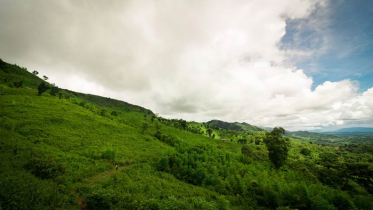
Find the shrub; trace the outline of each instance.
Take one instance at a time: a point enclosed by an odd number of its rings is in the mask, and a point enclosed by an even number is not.
[[[23,81],[18,81],[20,82],[15,82],[13,83],[16,88],[22,87],[23,83]]]
[[[66,169],[65,165],[60,162],[56,160],[54,156],[49,154],[44,154],[38,151],[34,151],[31,156],[29,162],[25,165],[26,169],[30,170],[33,175],[42,179],[53,179],[65,173]]]
[[[43,93],[47,90],[51,88],[44,82],[41,82],[38,87],[38,94],[39,96],[43,94],[41,93]]]
[[[52,86],[51,89],[50,95],[55,96],[56,96],[56,95],[59,91],[60,89],[56,86]]]
[[[305,156],[309,156],[311,154],[311,150],[307,148],[302,148],[300,152],[301,154]]]
[[[254,153],[252,148],[246,144],[244,144],[241,149],[242,154],[246,156],[253,157]]]
[[[115,160],[116,153],[113,149],[109,148],[108,148],[102,152],[101,157],[101,158],[113,161]]]

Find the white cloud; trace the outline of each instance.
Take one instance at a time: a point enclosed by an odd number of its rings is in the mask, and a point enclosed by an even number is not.
[[[260,125],[275,126],[279,125],[294,129],[310,126],[332,125],[353,117],[365,120],[368,112],[365,108],[372,108],[372,104],[367,102],[356,106],[363,100],[370,101],[371,94],[361,95],[357,94],[357,85],[352,81],[326,82],[312,90],[312,78],[306,75],[302,70],[288,64],[289,50],[282,50],[280,41],[286,32],[286,20],[304,18],[309,18],[315,8],[321,9],[325,6],[324,1],[286,0],[217,1],[213,0],[198,1],[144,0],[102,2],[93,0],[88,3],[72,1],[13,1],[3,1],[0,11],[0,46],[0,56],[6,61],[16,62],[47,75],[60,86],[75,90],[113,97],[144,106],[166,117],[174,117],[200,121],[216,118],[229,121],[243,121]],[[303,51],[299,49],[291,52],[293,56]],[[347,106],[356,107],[348,111]]]

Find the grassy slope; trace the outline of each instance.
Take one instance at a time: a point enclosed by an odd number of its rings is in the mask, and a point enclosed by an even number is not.
[[[138,108],[134,111],[122,106],[100,106],[105,109],[119,110],[120,114],[116,117],[103,117],[67,99],[59,99],[46,93],[39,97],[36,89],[12,88],[2,84],[1,89],[0,115],[1,125],[0,131],[1,159],[1,177],[4,184],[14,183],[12,189],[17,193],[23,187],[22,183],[17,183],[20,178],[25,183],[29,179],[35,181],[30,183],[23,197],[17,204],[5,203],[1,206],[24,206],[33,197],[44,197],[43,201],[35,200],[35,206],[44,205],[60,206],[64,208],[78,205],[72,194],[71,189],[93,176],[113,168],[115,164],[125,165],[129,164],[140,165],[132,170],[120,172],[124,174],[130,173],[127,183],[131,178],[131,173],[147,173],[130,183],[135,186],[140,186],[152,183],[160,196],[192,197],[200,195],[217,195],[216,193],[184,183],[167,174],[160,172],[155,173],[151,166],[156,162],[163,153],[174,148],[157,140],[151,135],[156,130],[149,119],[144,118],[144,111]],[[62,165],[65,172],[54,181],[35,178],[26,166],[35,155],[47,157],[53,160],[51,164]],[[206,137],[179,130],[171,127],[163,126],[162,131],[191,144],[209,144],[217,146],[224,143]],[[36,88],[32,80],[41,81],[22,69],[9,65],[8,72],[0,71],[3,77],[7,77],[9,81],[23,80],[28,87]],[[52,187],[54,196],[48,197],[38,194],[31,193],[30,189],[39,189],[34,191],[50,191]],[[116,153],[114,162],[101,157],[107,151],[112,151]],[[144,120],[150,124],[146,135],[142,134],[139,127]],[[232,152],[238,152],[239,146],[234,144],[224,144],[224,147]],[[138,194],[154,197],[154,193],[145,193],[140,190]],[[176,186],[183,186],[185,191],[177,190]],[[141,165],[144,161],[148,164]],[[62,191],[60,185],[64,186]],[[158,183],[163,183],[160,187]]]

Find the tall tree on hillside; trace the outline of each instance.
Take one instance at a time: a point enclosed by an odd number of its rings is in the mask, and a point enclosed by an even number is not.
[[[179,122],[182,128],[185,129],[187,128],[187,122],[186,121],[181,119]]]
[[[288,156],[288,154],[289,140],[281,135],[285,133],[285,130],[281,127],[275,127],[272,132],[266,134],[264,141],[269,152],[268,156],[270,160],[273,164],[276,170],[277,170],[285,163]]]
[[[38,94],[39,96],[47,90],[51,88],[46,84],[47,83],[41,82],[38,87]]]
[[[211,137],[212,131],[212,130],[213,129],[209,128],[208,127],[207,132],[209,136],[210,137]]]
[[[43,78],[45,81],[49,79],[48,77],[44,75]]]
[[[35,70],[31,73],[36,76],[39,74],[38,71]]]
[[[146,122],[143,122],[141,127],[141,131],[144,135],[149,126]]]

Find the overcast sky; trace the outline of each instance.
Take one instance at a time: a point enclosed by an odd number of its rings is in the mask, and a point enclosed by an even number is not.
[[[281,126],[290,130],[323,128],[328,129],[355,126],[373,126],[373,1],[367,0],[280,0],[112,0],[108,1],[94,0],[0,0],[0,56],[4,61],[24,66],[30,71],[36,70],[49,77],[51,82],[63,88],[119,99],[148,108],[164,117],[200,121],[215,119],[243,122],[268,127]]]

